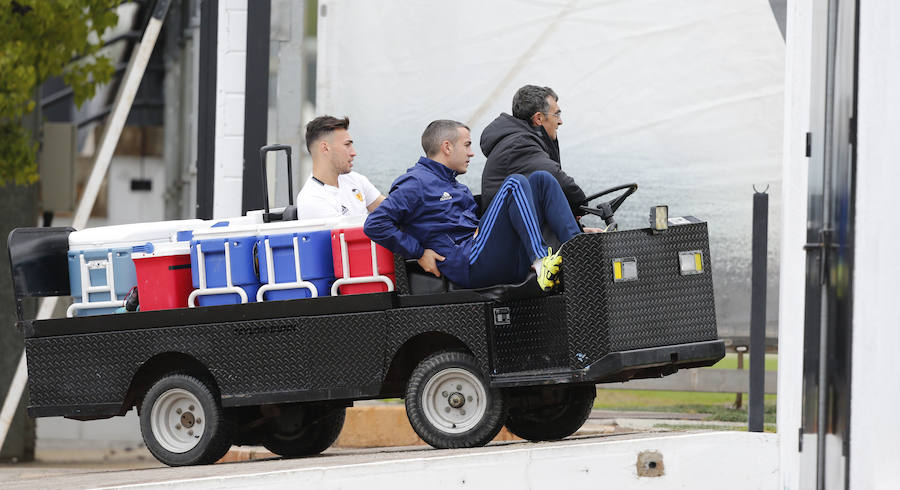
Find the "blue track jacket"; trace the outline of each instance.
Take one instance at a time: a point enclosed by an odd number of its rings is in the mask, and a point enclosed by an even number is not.
[[[439,271],[456,285],[469,287],[469,257],[473,242],[472,238],[479,222],[477,217],[475,200],[467,186],[456,181],[456,172],[439,163],[422,156],[416,164],[395,180],[385,201],[368,216],[364,230],[367,236],[377,243],[406,258],[419,259],[428,247],[446,258],[443,262],[437,261]]]

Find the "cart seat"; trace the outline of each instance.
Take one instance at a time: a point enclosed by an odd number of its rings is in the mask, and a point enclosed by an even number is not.
[[[531,271],[523,282],[516,284],[504,284],[472,289],[460,287],[443,277],[437,277],[423,270],[416,260],[408,260],[394,254],[397,291],[403,305],[409,306],[418,305],[481,301],[507,301],[538,297],[547,294],[543,292],[537,284],[535,272]]]

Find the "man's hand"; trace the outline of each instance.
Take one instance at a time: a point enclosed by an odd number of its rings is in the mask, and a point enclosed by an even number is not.
[[[437,253],[431,249],[425,249],[423,254],[417,261],[424,271],[431,273],[437,277],[441,276],[439,269],[438,269],[436,261],[444,261],[445,257]]]
[[[602,233],[607,231],[607,229],[605,228],[600,228],[584,227],[583,229],[584,233]]]

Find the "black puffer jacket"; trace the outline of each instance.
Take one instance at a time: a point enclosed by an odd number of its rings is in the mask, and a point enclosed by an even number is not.
[[[582,189],[561,169],[558,142],[550,139],[543,127],[532,125],[508,114],[503,113],[484,129],[481,136],[480,145],[483,153],[487,158],[482,177],[481,196],[482,210],[486,209],[497,192],[505,178],[512,174],[519,173],[527,176],[536,171],[543,170],[550,172],[558,181],[576,215],[584,214],[574,209],[586,196]]]

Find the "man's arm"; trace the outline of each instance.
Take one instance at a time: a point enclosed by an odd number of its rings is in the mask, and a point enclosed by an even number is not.
[[[368,237],[380,245],[407,258],[419,259],[423,256],[425,249],[414,237],[404,231],[401,226],[411,218],[419,207],[421,197],[416,189],[418,183],[413,180],[405,180],[395,185],[389,196],[380,203],[368,216],[365,223],[364,231]]]
[[[387,198],[383,195],[379,195],[372,203],[367,206],[367,209],[370,214],[372,212]]]
[[[547,153],[535,143],[528,141],[524,145],[517,148],[511,152],[509,162],[510,173],[520,173],[528,175],[536,171],[543,170],[551,173],[559,183],[575,216],[585,214],[577,210],[577,206],[586,198],[586,194],[574,180],[561,169],[561,165],[549,157]]]
[[[554,176],[559,183],[575,215],[578,216],[585,214],[576,208],[582,203],[585,200],[586,196],[585,192],[575,183],[574,179],[566,174],[560,167],[555,172],[551,171],[550,173]]]
[[[366,200],[366,206],[369,213],[370,213],[384,201],[386,197],[370,182],[368,178],[361,174],[356,174],[360,179],[363,190]]]

